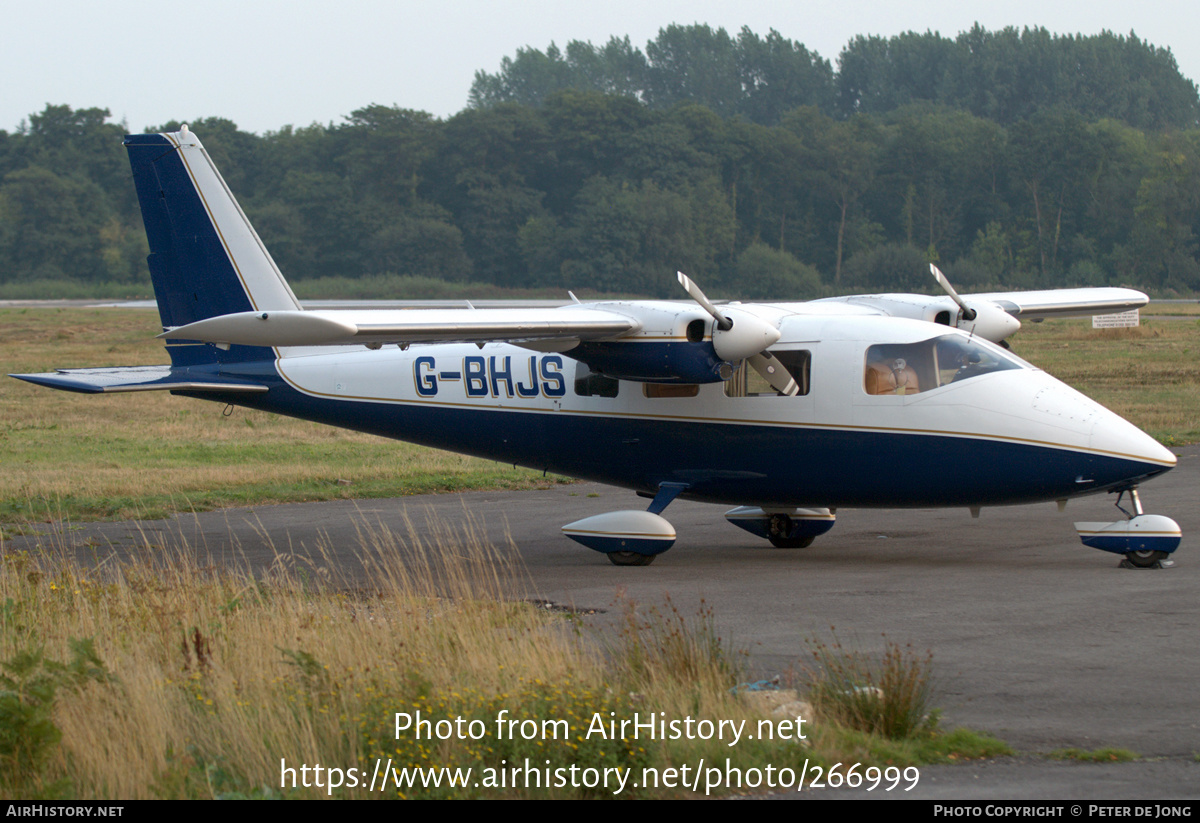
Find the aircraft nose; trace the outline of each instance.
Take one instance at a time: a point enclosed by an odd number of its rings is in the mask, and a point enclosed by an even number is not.
[[[1038,417],[1056,427],[1063,445],[1074,444],[1079,448],[1081,460],[1071,470],[1079,473],[1076,481],[1078,488],[1089,491],[1126,487],[1169,470],[1177,464],[1175,455],[1141,430],[1115,413],[1051,377],[1043,375],[1033,398],[1033,407],[1040,413]]]
[[[1177,461],[1176,455],[1147,434],[1116,414],[1105,409],[1099,416],[1091,432],[1090,443],[1092,449],[1101,453],[1134,461],[1142,465],[1147,475],[1162,473],[1175,466]]]

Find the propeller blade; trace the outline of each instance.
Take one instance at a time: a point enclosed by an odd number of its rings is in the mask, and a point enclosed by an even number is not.
[[[970,321],[976,319],[976,311],[968,307],[955,290],[944,275],[937,266],[931,263],[930,270],[939,284],[959,307],[962,313],[963,319]]]
[[[717,328],[723,331],[729,330],[733,324],[731,320],[709,301],[700,288],[683,273],[677,271],[677,277],[680,284],[694,300],[704,308],[717,322]]]
[[[747,363],[777,391],[786,396],[796,396],[799,392],[799,386],[789,372],[770,352],[765,351],[747,358]]]

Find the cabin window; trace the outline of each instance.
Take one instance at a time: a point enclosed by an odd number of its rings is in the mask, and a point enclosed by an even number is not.
[[[591,371],[585,363],[577,361],[575,374],[574,385],[575,394],[579,396],[595,396],[613,398],[618,397],[619,387],[619,380]]]
[[[1022,368],[1022,362],[990,343],[957,335],[947,335],[911,344],[882,344],[868,347],[864,377],[864,388],[867,394],[905,396],[931,390],[945,385],[998,371]]]
[[[746,361],[742,361],[732,378],[726,381],[724,387],[726,397],[770,397],[785,396],[773,388],[767,379],[763,376]],[[811,352],[807,350],[791,350],[789,351],[771,351],[774,360],[773,367],[785,369],[796,383],[798,388],[797,397],[809,394],[811,367]]]
[[[698,396],[699,384],[674,384],[652,383],[642,383],[643,393],[646,398],[685,398]]]

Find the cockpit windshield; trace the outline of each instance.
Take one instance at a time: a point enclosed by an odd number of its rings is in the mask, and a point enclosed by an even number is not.
[[[866,392],[873,395],[909,395],[932,390],[938,387],[994,372],[1029,367],[1024,362],[994,345],[958,335],[945,335],[928,340],[906,344],[878,344],[867,349],[864,385]]]

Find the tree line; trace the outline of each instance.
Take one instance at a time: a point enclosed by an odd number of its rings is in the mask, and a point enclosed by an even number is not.
[[[890,38],[857,35],[838,55],[836,72],[825,58],[772,29],[765,38],[744,27],[735,38],[720,27],[668,25],[642,50],[615,36],[599,48],[586,41],[570,41],[563,50],[552,43],[544,51],[530,47],[520,49],[493,74],[478,70],[469,96],[472,107],[508,102],[537,105],[564,88],[630,96],[657,110],[684,103],[698,103],[725,117],[738,116],[763,125],[776,125],[795,107],[814,106],[841,120],[856,114],[884,114],[917,101],[957,108],[1007,126],[1050,108],[1069,108],[1089,119],[1112,118],[1141,129],[1194,127],[1200,117],[1195,85],[1180,74],[1171,52],[1142,41],[1135,34],[1055,35],[1043,28],[987,30],[978,25],[952,39],[935,32],[907,32]]]
[[[936,262],[965,289],[1121,284],[1190,294],[1200,288],[1196,238],[1200,227],[1200,136],[1195,85],[1181,77],[1169,54],[1131,37],[1052,37],[1039,30],[965,33],[952,41],[930,34],[852,40],[826,84],[827,63],[772,31],[766,38],[694,26],[665,28],[643,53],[616,39],[600,49],[569,43],[566,53],[521,51],[495,75],[478,74],[469,107],[449,118],[376,104],[355,111],[342,122],[252,134],[217,116],[190,121],[289,280],[418,277],[451,283],[677,296],[673,272],[683,269],[719,295],[749,298],[797,298],[855,290],[929,290],[928,262]],[[14,133],[0,132],[0,290],[34,282],[141,286],[147,282],[145,243],[119,126],[105,109],[49,105]],[[1032,96],[996,86],[978,98],[982,113],[951,94],[963,72],[1020,83],[1022,68],[1057,53],[1076,48],[1075,75],[1089,75],[1086,53],[1108,66],[1103,97],[1075,91],[1017,112],[1009,103]],[[693,86],[646,80],[641,68],[676,66]],[[535,84],[533,63],[591,80]],[[962,50],[996,59],[1013,43],[1012,64],[960,62]],[[781,91],[811,86],[816,97],[790,97]],[[712,55],[703,42],[728,42],[732,50]],[[1039,81],[1046,90],[1069,87],[1047,75]],[[702,90],[728,88],[728,97],[706,97]],[[1162,67],[1166,80],[1133,68]],[[504,97],[518,86],[526,98]]]

